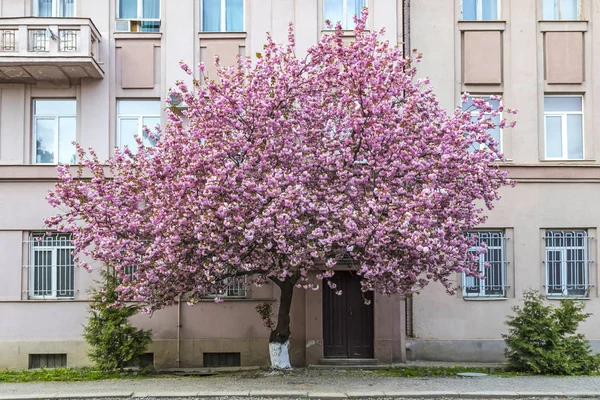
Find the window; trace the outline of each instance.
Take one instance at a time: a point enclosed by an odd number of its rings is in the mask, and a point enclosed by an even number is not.
[[[142,138],[144,145],[149,146],[153,146],[157,143],[147,135],[144,129],[144,125],[153,132],[160,126],[160,119],[161,105],[160,100],[118,100],[117,104],[118,124],[118,143],[119,147],[123,148],[127,146],[134,152],[137,148],[137,144],[135,140],[136,135]]]
[[[359,16],[362,10],[365,6],[365,0],[323,0],[323,10],[324,22],[329,21],[334,25],[341,21],[342,29],[346,30],[350,30],[354,29],[354,16]],[[326,24],[324,27],[327,28]]]
[[[479,110],[473,106],[473,99],[480,98],[490,103],[493,109],[498,109],[501,104],[499,100],[491,100],[490,96],[469,96],[467,102],[462,104],[462,110],[466,112],[470,112],[472,121],[476,121],[479,115]],[[484,115],[494,122],[495,127],[488,130],[488,132],[497,144],[499,152],[502,152],[502,138],[500,125],[501,115],[499,114],[495,116],[489,114]],[[474,142],[472,150],[486,149],[487,145]]]
[[[543,0],[542,8],[542,20],[576,20],[580,19],[580,5],[579,0]]]
[[[160,32],[160,0],[118,0],[116,31],[141,32]]]
[[[479,255],[479,272],[485,275],[485,279],[481,279],[463,274],[463,297],[505,297],[506,293],[506,257],[505,244],[506,238],[503,231],[479,231],[477,232],[470,232],[469,236],[476,238],[476,245],[470,250],[473,252],[482,249],[485,244],[487,252]]]
[[[40,17],[75,17],[75,0],[33,0],[33,15]]]
[[[202,31],[207,32],[244,32],[244,0],[202,0]]]
[[[67,354],[29,354],[29,369],[48,368],[63,368],[67,367]]]
[[[548,296],[587,296],[589,287],[588,254],[588,247],[589,238],[585,230],[576,230],[572,231],[547,231],[545,236],[546,250],[546,291]]]
[[[470,21],[494,21],[499,19],[500,0],[462,0],[462,19]]]
[[[29,294],[30,298],[70,298],[74,297],[74,268],[73,251],[73,247],[70,234],[57,234],[47,235],[44,233],[30,235],[30,275]]]
[[[211,298],[215,297],[228,298],[246,298],[246,278],[239,278],[236,280],[231,280],[227,279],[223,282],[228,283],[226,288],[213,293],[208,294],[207,297]]]
[[[548,159],[584,159],[583,140],[583,96],[545,96],[544,101],[545,150],[545,157]]]
[[[76,100],[69,100],[50,99],[48,100],[35,100],[33,104],[33,152],[35,163],[42,164],[71,164],[76,162],[76,153],[75,148],[72,142],[76,140]]]

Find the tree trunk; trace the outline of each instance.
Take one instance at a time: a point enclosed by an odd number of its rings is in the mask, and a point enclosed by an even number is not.
[[[290,312],[293,293],[295,283],[298,281],[298,277],[287,277],[285,281],[273,280],[279,287],[281,291],[279,308],[276,327],[271,333],[269,341],[269,348],[272,368],[279,369],[287,369],[291,368],[289,357],[290,320]]]

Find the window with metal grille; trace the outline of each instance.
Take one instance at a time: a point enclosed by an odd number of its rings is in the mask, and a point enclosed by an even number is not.
[[[241,279],[233,280],[226,280],[227,286],[225,289],[219,290],[213,293],[211,293],[206,297],[213,298],[211,297],[234,298],[245,298],[247,294],[246,291],[246,282],[245,277]]]
[[[30,29],[29,32],[29,51],[34,52],[42,52],[49,51],[49,32],[45,29]]]
[[[506,280],[506,254],[505,247],[506,238],[503,231],[479,231],[467,233],[471,237],[475,237],[476,243],[470,251],[475,252],[485,247],[487,251],[479,255],[479,271],[486,277],[483,279],[463,274],[463,293],[464,297],[477,297],[481,296],[492,297],[505,297],[507,285]]]
[[[30,251],[29,280],[29,298],[36,298],[49,299],[56,298],[70,298],[74,297],[74,274],[73,247],[70,234],[60,234],[56,233],[51,235],[42,234],[31,234],[29,243]]]
[[[67,367],[67,354],[29,354],[29,369],[46,368],[62,368]]]
[[[1,30],[1,44],[0,49],[3,51],[16,51],[16,32],[18,32],[14,29],[9,29],[5,30]]]
[[[546,253],[546,292],[548,296],[572,296],[583,297],[587,296],[590,287],[589,280],[589,237],[586,230],[574,230],[572,231],[546,231],[545,241]]]
[[[203,356],[204,363],[204,367],[222,367],[241,366],[241,360],[240,353],[238,352],[236,353],[204,353]]]
[[[67,30],[59,30],[60,45],[59,50],[62,52],[72,52],[77,51],[78,30],[69,29]]]

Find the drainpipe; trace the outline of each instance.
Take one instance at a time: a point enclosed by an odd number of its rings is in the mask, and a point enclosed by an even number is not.
[[[402,0],[402,16],[403,38],[403,51],[404,55],[411,55],[410,36],[410,0]]]
[[[177,303],[177,361],[177,368],[180,368],[181,364],[180,355],[181,355],[180,348],[180,342],[181,320],[181,295],[179,295]]]

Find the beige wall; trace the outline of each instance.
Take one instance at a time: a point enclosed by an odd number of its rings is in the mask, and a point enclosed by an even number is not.
[[[42,80],[36,84],[0,84],[0,256],[3,260],[0,287],[0,368],[27,368],[29,353],[67,353],[69,366],[88,365],[85,345],[81,338],[82,326],[87,320],[87,290],[98,276],[79,269],[75,272],[76,292],[73,300],[52,301],[28,300],[28,236],[31,231],[44,230],[43,220],[54,212],[43,199],[55,183],[55,166],[32,165],[31,100],[39,98],[75,98],[77,102],[77,140],[85,147],[94,147],[101,160],[110,157],[116,142],[116,100],[120,98],[135,99],[164,98],[176,79],[192,80],[179,69],[178,61],[183,60],[193,67],[195,78],[199,77],[195,66],[201,61],[212,62],[213,54],[220,54],[222,59],[232,63],[237,54],[253,56],[262,49],[266,31],[270,31],[278,42],[286,41],[289,22],[295,22],[298,54],[303,55],[318,39],[323,29],[322,1],[288,0],[246,0],[246,33],[207,34],[200,32],[200,0],[161,1],[161,33],[114,33],[116,0],[104,1],[77,1],[77,17],[90,17],[102,36],[99,50],[104,79],[84,79],[78,84],[55,86]],[[154,342],[149,349],[155,356],[156,365],[162,367],[201,366],[204,352],[241,352],[242,365],[263,365],[268,363],[268,333],[254,307],[262,301],[274,301],[278,296],[278,289],[269,284],[261,288],[252,288],[248,299],[227,301],[220,305],[206,300],[192,307],[183,305],[132,318],[136,325],[153,330]],[[292,309],[292,362],[296,365],[318,362],[322,356],[322,293],[297,290]],[[401,313],[404,307],[401,298],[376,298],[375,311],[376,356],[382,360],[400,360],[403,356]],[[373,28],[387,27],[386,36],[392,43],[401,42],[401,0],[367,0],[371,11],[369,26]],[[22,0],[1,0],[0,17],[23,17],[31,14],[31,2]]]
[[[597,268],[598,242],[596,233],[600,225],[600,213],[596,204],[600,180],[600,166],[597,161],[598,145],[595,135],[599,127],[600,110],[595,105],[598,90],[597,69],[593,64],[600,56],[599,33],[591,28],[600,22],[596,1],[583,0],[585,21],[567,22],[541,22],[541,1],[502,0],[501,22],[460,22],[460,0],[412,1],[411,25],[411,44],[425,54],[418,73],[422,76],[429,76],[442,104],[450,108],[460,106],[460,95],[464,90],[476,94],[502,94],[504,104],[519,111],[516,128],[504,131],[503,143],[507,169],[517,182],[517,187],[502,189],[502,196],[483,227],[505,229],[507,233],[508,275],[508,297],[500,300],[463,299],[460,288],[455,296],[450,296],[438,285],[433,283],[414,298],[412,314],[414,337],[409,344],[409,357],[434,360],[501,361],[503,345],[501,334],[506,332],[504,321],[524,290],[530,287],[545,292],[544,248],[543,230],[549,228],[568,229],[585,228],[592,238],[590,253],[594,262],[590,266],[591,295],[585,302],[587,311],[594,314],[581,328],[596,350],[600,352],[600,305]],[[556,162],[544,161],[543,97],[545,93],[554,94],[584,94],[585,160]],[[482,60],[465,53],[463,40],[465,31],[477,37],[478,32],[500,32],[502,39],[501,67],[504,79],[498,84],[483,82],[477,85],[461,80],[470,66],[463,64],[473,61],[482,62],[481,68],[497,68],[499,63],[493,56]],[[575,58],[557,55],[567,42],[576,44],[568,53]],[[462,286],[462,276],[455,276],[454,281],[456,287]],[[562,67],[566,59],[573,68],[566,70]],[[545,33],[550,33],[551,40],[544,43]],[[581,48],[578,41],[583,36]]]

